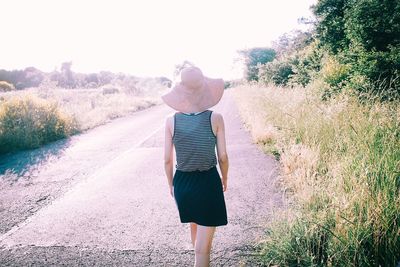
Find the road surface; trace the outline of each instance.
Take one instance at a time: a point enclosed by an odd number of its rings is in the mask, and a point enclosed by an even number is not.
[[[192,266],[195,253],[191,247],[188,224],[181,224],[175,203],[169,192],[163,166],[164,123],[166,115],[174,111],[164,105],[159,105],[112,122],[66,140],[62,140],[37,150],[22,152],[0,159],[0,266],[52,266],[56,265],[81,266]],[[282,195],[275,185],[278,168],[278,164],[273,157],[262,153],[251,141],[249,133],[244,130],[230,91],[227,91],[218,105],[213,109],[223,114],[226,126],[227,146],[230,162],[228,189],[225,193],[228,216],[228,225],[216,229],[211,260],[212,266],[255,266],[259,265],[254,254],[254,247],[265,234],[265,225],[272,217],[275,210],[282,206]]]

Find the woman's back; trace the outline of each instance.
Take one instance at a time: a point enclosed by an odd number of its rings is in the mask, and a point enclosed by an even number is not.
[[[212,110],[206,110],[197,114],[174,113],[174,125],[173,140],[175,147],[177,160],[176,169],[183,171],[195,171],[197,170],[202,171],[207,170],[217,165],[217,160],[215,152],[216,138],[212,128],[211,120]]]

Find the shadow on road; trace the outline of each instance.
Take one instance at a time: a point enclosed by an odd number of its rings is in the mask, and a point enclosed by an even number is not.
[[[60,158],[65,150],[70,144],[70,139],[66,138],[48,144],[42,147],[35,149],[7,153],[7,154],[0,155],[0,178],[6,179],[10,182],[14,182],[18,181],[18,179],[31,176],[31,173],[38,169],[42,165],[52,160]]]

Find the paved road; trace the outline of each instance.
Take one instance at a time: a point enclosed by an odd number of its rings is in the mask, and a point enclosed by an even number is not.
[[[23,152],[0,160],[0,171],[2,180],[0,202],[0,266],[82,265],[91,266],[191,266],[194,256],[190,241],[188,225],[180,223],[175,203],[170,195],[163,169],[163,140],[165,115],[173,111],[164,105],[160,105],[112,122],[85,133],[35,151]],[[272,156],[264,155],[251,141],[250,136],[243,128],[230,92],[228,90],[222,100],[214,109],[224,115],[227,135],[227,148],[230,159],[230,171],[228,189],[225,193],[228,215],[228,225],[217,229],[213,245],[212,266],[258,266],[253,248],[265,231],[264,225],[271,217],[275,208],[281,207],[282,195],[274,186],[278,165]]]

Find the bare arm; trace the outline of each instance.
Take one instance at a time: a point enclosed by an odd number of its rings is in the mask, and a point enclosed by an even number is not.
[[[173,154],[173,144],[172,139],[173,117],[168,117],[165,124],[165,134],[164,155],[164,165],[165,173],[167,177],[169,187],[171,196],[173,196],[173,159],[174,161]]]
[[[228,155],[226,150],[225,129],[224,121],[222,115],[216,113],[214,117],[215,119],[216,132],[217,142],[217,148],[218,160],[221,172],[222,177],[223,191],[226,191],[227,187],[228,172],[229,164]]]

